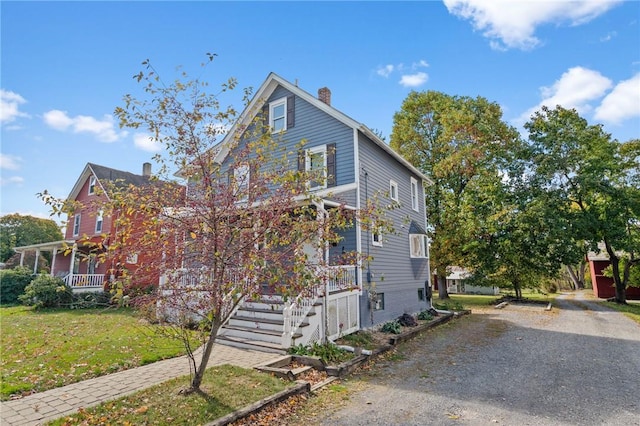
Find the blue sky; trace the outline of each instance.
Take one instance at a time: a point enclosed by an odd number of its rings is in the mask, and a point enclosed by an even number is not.
[[[175,78],[178,65],[197,76],[207,51],[219,55],[202,77],[215,86],[234,76],[241,88],[251,86],[257,89],[272,70],[312,94],[325,85],[332,90],[332,106],[390,138],[394,114],[411,90],[436,90],[456,95],[481,96],[502,105],[505,120],[518,128],[543,104],[576,108],[591,124],[603,123],[605,130],[621,141],[640,137],[640,1],[541,1],[447,0],[416,2],[0,2],[1,24],[1,87],[0,214],[17,213],[48,217],[50,211],[35,195],[45,189],[59,197],[67,196],[88,161],[138,174],[155,153],[139,133],[119,128],[113,114],[125,94],[142,95],[142,88],[131,77],[142,69],[141,62],[149,58],[166,81]],[[241,89],[229,101],[241,108]]]

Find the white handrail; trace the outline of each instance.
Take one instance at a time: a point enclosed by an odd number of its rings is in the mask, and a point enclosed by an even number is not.
[[[72,288],[94,288],[103,287],[105,279],[105,274],[69,274],[63,279],[68,286]]]
[[[312,289],[311,296],[298,295],[293,301],[286,303],[283,312],[284,325],[282,339],[282,347],[287,348],[291,347],[293,341],[293,337],[319,298],[323,293],[320,286],[317,286]],[[342,266],[329,266],[324,272],[319,274],[325,276],[327,280],[326,287],[328,294],[351,289],[357,288],[357,281],[356,266],[352,265],[344,265]]]

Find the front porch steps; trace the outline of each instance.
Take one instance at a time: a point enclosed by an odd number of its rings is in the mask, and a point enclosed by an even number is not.
[[[219,331],[216,341],[221,344],[266,352],[285,354],[287,349],[282,347],[282,336],[284,328],[283,308],[284,304],[278,296],[269,295],[258,301],[245,302],[230,319]],[[294,333],[293,342],[301,337],[302,333]],[[306,327],[310,324],[306,321],[301,324],[301,327]],[[315,311],[309,314],[315,315]]]

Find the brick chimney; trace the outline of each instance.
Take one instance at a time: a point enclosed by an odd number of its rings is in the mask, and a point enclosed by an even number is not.
[[[331,104],[331,92],[328,87],[323,87],[318,90],[318,99],[326,104],[330,106]]]
[[[151,176],[151,167],[152,167],[151,163],[147,162],[145,162],[144,164],[143,162],[142,176],[149,177]]]

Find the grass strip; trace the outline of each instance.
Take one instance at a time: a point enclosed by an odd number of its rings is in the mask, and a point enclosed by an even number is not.
[[[75,414],[52,421],[47,425],[102,425],[106,424],[131,425],[200,425],[208,423],[258,401],[297,385],[296,383],[283,380],[271,375],[262,373],[255,370],[226,365],[207,368],[201,388],[202,392],[186,394],[182,391],[188,388],[190,381],[189,375],[176,378],[125,397],[82,410]]]

